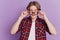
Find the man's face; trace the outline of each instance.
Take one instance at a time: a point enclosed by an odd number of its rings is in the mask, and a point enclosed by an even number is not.
[[[36,6],[31,6],[29,11],[30,15],[32,18],[36,18],[38,13],[37,14],[38,11]]]

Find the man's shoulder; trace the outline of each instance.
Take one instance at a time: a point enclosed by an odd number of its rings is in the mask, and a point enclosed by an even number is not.
[[[38,16],[38,20],[42,21],[46,21],[45,20],[39,17]]]
[[[26,21],[30,20],[30,17],[26,17],[21,21]]]

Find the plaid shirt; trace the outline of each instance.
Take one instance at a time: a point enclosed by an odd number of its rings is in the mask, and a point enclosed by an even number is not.
[[[35,22],[35,40],[46,40],[46,30],[50,35],[51,33],[49,31],[48,27],[45,21],[37,16],[37,18]],[[20,24],[17,32],[16,33],[20,31],[21,31],[20,40],[28,40],[31,27],[32,23],[31,17],[30,16],[26,18],[24,18],[21,22],[21,24]]]

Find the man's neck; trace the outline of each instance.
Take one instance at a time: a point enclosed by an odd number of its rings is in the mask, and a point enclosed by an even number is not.
[[[38,18],[36,17],[34,18],[32,18],[32,22],[36,20]]]

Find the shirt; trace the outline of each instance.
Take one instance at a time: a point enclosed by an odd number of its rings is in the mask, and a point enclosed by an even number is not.
[[[27,40],[35,40],[35,22],[33,20],[32,24],[29,36],[29,39]]]
[[[46,33],[47,31],[50,35],[51,34],[47,25],[47,24],[44,19],[42,19],[37,16],[37,18],[35,22],[35,40],[46,40]],[[19,40],[28,40],[31,28],[32,22],[32,20],[30,16],[28,17],[27,17],[23,19],[22,20],[20,24],[17,32],[16,33],[20,31],[21,31],[21,32]]]

